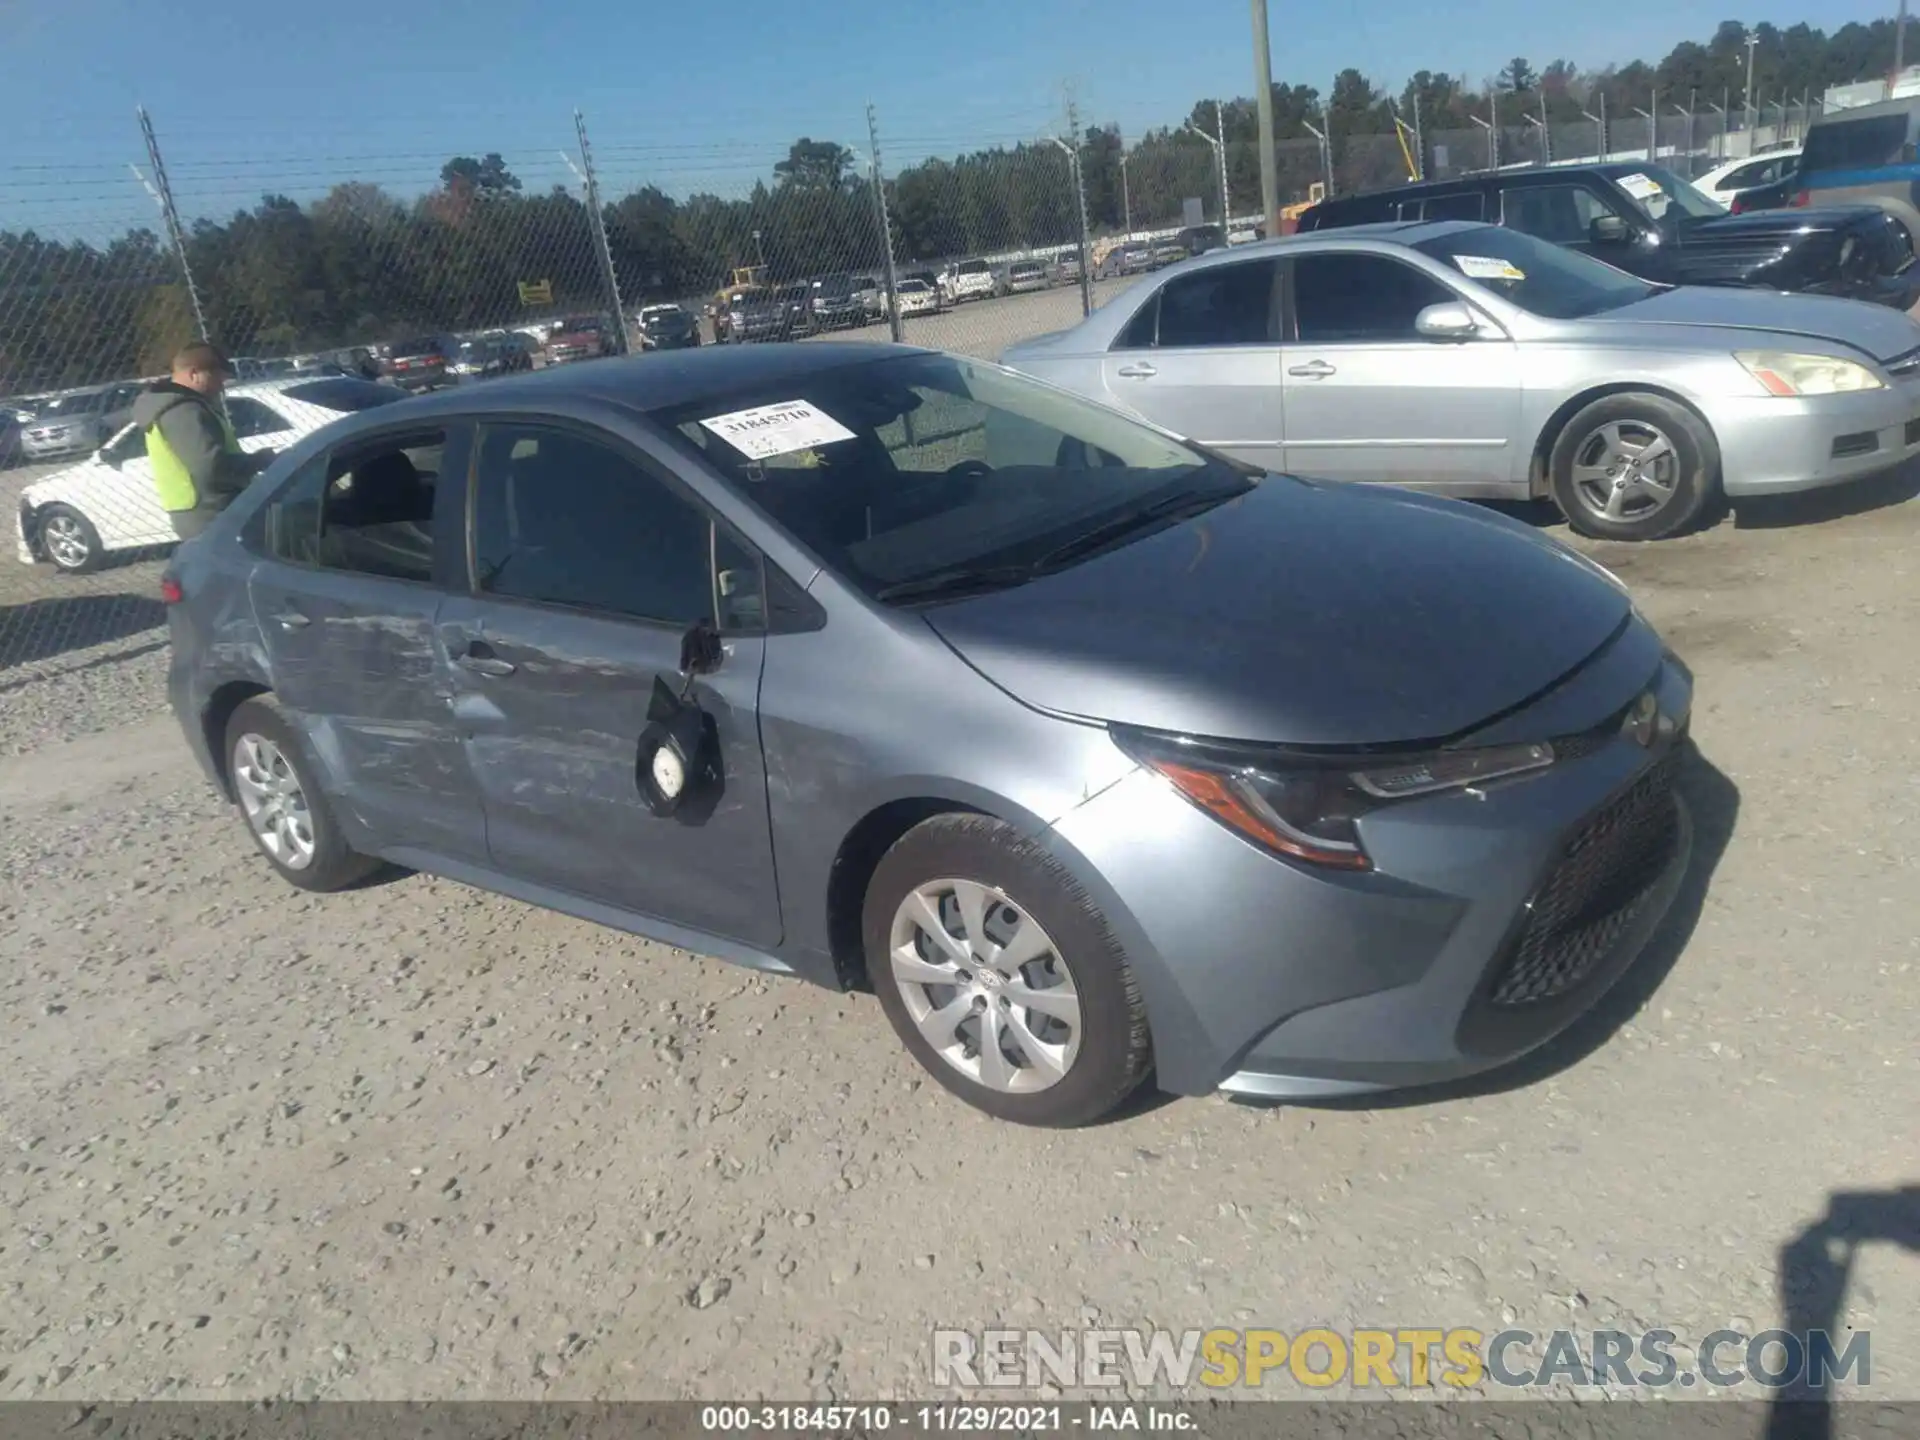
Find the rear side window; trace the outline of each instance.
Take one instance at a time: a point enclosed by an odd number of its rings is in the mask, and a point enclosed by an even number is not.
[[[1430,197],[1425,200],[1417,217],[1409,212],[1410,207],[1403,205],[1401,219],[1419,218],[1427,221],[1452,220],[1480,222],[1485,219],[1485,194],[1480,189],[1456,194]]]
[[[1844,168],[1873,168],[1900,163],[1907,146],[1909,120],[1906,113],[1869,118],[1845,119],[1817,124],[1809,131],[1801,167],[1808,172]]]
[[[433,513],[438,466],[446,435],[435,432],[406,435],[343,452],[322,453],[303,465],[262,509],[250,529],[249,542],[276,558],[307,567],[424,582],[433,580]]]
[[[282,393],[290,400],[301,402],[342,413],[349,413],[391,403],[407,397],[395,387],[342,377],[305,382],[287,387]]]

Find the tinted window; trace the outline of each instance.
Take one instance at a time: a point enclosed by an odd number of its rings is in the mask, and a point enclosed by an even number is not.
[[[343,453],[322,454],[305,464],[262,510],[258,542],[270,554],[293,563],[326,569],[425,582],[432,579],[434,484],[443,434],[408,435]]]
[[[429,339],[409,341],[394,345],[390,353],[397,358],[422,357],[443,354],[443,348],[439,340]]]
[[[228,395],[225,399],[225,407],[236,436],[243,439],[273,434],[292,428],[283,416],[257,400],[247,397]]]
[[[62,417],[95,412],[101,407],[104,397],[100,391],[91,393],[62,396],[49,401],[39,412],[42,417],[53,416]]]
[[[1414,320],[1425,307],[1458,299],[1453,292],[1411,266],[1376,254],[1341,253],[1302,255],[1293,266],[1294,316],[1298,337],[1302,342],[1394,341],[1418,338]]]
[[[1908,136],[1908,117],[1905,113],[1869,118],[1860,118],[1818,123],[1808,133],[1801,169],[1809,171],[1850,167],[1869,168],[1897,163],[1902,159]]]
[[[1777,157],[1771,159],[1761,160],[1739,167],[1721,179],[1715,187],[1717,191],[1733,191],[1768,184],[1781,177],[1787,162]]]
[[[1418,217],[1427,221],[1448,220],[1482,221],[1485,217],[1485,193],[1478,189],[1458,194],[1430,197],[1426,199]],[[1402,218],[1416,218],[1406,213],[1408,207],[1402,206]]]
[[[1157,344],[1162,348],[1259,344],[1271,343],[1271,301],[1275,264],[1268,259],[1207,268],[1175,279],[1163,288],[1160,298]]]
[[[1590,242],[1592,221],[1603,216],[1620,216],[1620,211],[1596,192],[1583,186],[1571,185],[1536,185],[1508,189],[1504,196],[1504,225],[1555,244],[1585,244]]]
[[[282,392],[287,399],[343,413],[350,413],[394,402],[405,398],[404,392],[393,387],[350,378],[332,378],[291,385]]]
[[[1303,218],[1312,222],[1302,227],[1307,229],[1340,227],[1388,221],[1396,217],[1397,203],[1391,196],[1382,195],[1356,198],[1344,201],[1323,203]]]
[[[685,626],[715,616],[708,518],[648,469],[606,443],[569,431],[536,426],[504,425],[485,429],[479,455],[476,554],[480,587],[488,593]]]

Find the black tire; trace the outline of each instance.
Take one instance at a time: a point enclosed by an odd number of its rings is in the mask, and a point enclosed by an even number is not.
[[[1120,1107],[1151,1072],[1151,1045],[1144,1004],[1121,947],[1089,895],[1051,854],[999,820],[974,814],[946,814],[929,818],[903,836],[882,858],[867,888],[861,930],[870,980],[891,1024],[910,1053],[946,1089],[987,1114],[1020,1124],[1064,1128],[1094,1123]],[[896,912],[917,888],[944,879],[971,881],[997,891],[1038,923],[1052,943],[1039,962],[1064,968],[1080,1001],[1078,1048],[1062,1077],[1046,1088],[1020,1093],[990,1087],[962,1072],[935,1049],[915,1023],[889,955]]]
[[[105,562],[106,554],[97,530],[84,514],[68,505],[56,503],[48,506],[38,512],[39,548],[56,569],[69,574],[87,574],[98,570]],[[72,551],[63,545],[59,554],[47,540],[48,527],[56,522],[67,527],[75,542],[84,546],[84,552],[78,560],[62,559],[61,554],[71,555]]]
[[[279,702],[268,694],[243,701],[230,716],[223,741],[222,763],[234,793],[240,798],[245,788],[236,753],[243,741],[255,736],[271,743],[290,769],[304,801],[306,826],[312,841],[311,859],[298,865],[274,853],[256,829],[244,799],[237,805],[257,847],[285,881],[306,891],[325,892],[342,889],[372,874],[381,862],[353,851],[345,842],[326,795],[317,782],[317,770],[298,731]]]
[[[1712,431],[1695,412],[1663,396],[1645,392],[1624,392],[1603,397],[1574,414],[1555,439],[1548,462],[1549,491],[1573,530],[1587,537],[1625,541],[1647,541],[1683,532],[1721,501],[1720,453]],[[1648,508],[1646,492],[1628,494],[1621,515],[1608,516],[1590,478],[1610,460],[1630,461],[1630,456],[1608,443],[1609,432],[1647,449],[1651,437],[1664,438],[1670,451],[1653,462],[1656,477],[1669,486],[1669,498]]]

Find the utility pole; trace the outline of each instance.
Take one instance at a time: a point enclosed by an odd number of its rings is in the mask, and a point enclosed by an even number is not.
[[[1748,154],[1752,153],[1754,118],[1754,62],[1759,38],[1756,31],[1748,30],[1744,41],[1747,51],[1746,92],[1745,102],[1746,128],[1748,132]]]
[[[885,262],[884,281],[890,336],[896,344],[904,340],[904,325],[898,298],[898,282],[885,189],[885,175],[882,163],[875,105],[870,101],[867,107],[871,160],[871,177]]]
[[[1273,112],[1268,0],[1251,0],[1255,65],[1255,89],[1261,192],[1264,232],[1270,238],[1278,236],[1277,159]]]
[[[1091,314],[1093,308],[1091,243],[1082,160],[1082,138],[1076,101],[1069,97],[1065,108],[1071,144],[1067,151],[1078,204],[1078,246],[1081,296],[1084,316]]]
[[[211,340],[196,282],[188,258],[183,228],[180,222],[158,141],[148,113],[143,106],[137,109],[137,115],[153,173],[153,184],[150,188],[161,210],[168,237],[180,266],[198,339],[207,341]]]
[[[1216,100],[1216,132],[1219,142],[1217,153],[1221,194],[1221,224],[1223,236],[1230,224],[1230,187],[1224,124],[1224,109],[1222,103]]]
[[[1123,233],[1130,236],[1132,231],[1130,203],[1130,189],[1128,171],[1129,157],[1122,142],[1119,159],[1122,182],[1123,197]]]
[[[1425,155],[1422,123],[1420,90],[1415,86],[1412,99],[1416,180],[1425,180]]]

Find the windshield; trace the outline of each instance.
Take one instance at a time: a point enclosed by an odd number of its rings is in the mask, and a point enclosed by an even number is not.
[[[851,294],[855,284],[851,278],[843,275],[824,278],[816,283],[816,289],[824,298],[843,298]]]
[[[959,275],[969,275],[990,273],[990,268],[986,262],[981,260],[961,261],[955,268],[955,273]]]
[[[1616,184],[1642,206],[1654,220],[1663,221],[1688,218],[1699,219],[1722,218],[1726,212],[1692,185],[1665,168],[1656,166],[1636,166],[1633,170],[1613,177]]]
[[[439,341],[431,339],[420,339],[400,343],[393,346],[391,352],[394,358],[408,358],[432,355],[441,353],[441,345]]]
[[[1590,257],[1513,230],[1490,226],[1479,226],[1453,231],[1418,243],[1414,248],[1444,263],[1462,275],[1525,310],[1547,319],[1577,319],[1632,304],[1657,292],[1657,287]]]
[[[596,318],[576,318],[563,321],[561,327],[562,333],[580,334],[585,333],[598,333],[602,327],[601,321]]]
[[[983,362],[939,354],[917,354],[830,368],[764,388],[656,412],[655,418],[714,465],[726,482],[851,583],[882,600],[903,585],[936,592],[943,577],[954,577],[957,588],[978,588],[983,566],[993,568],[992,584],[1016,584],[1056,562],[1056,552],[1149,506],[1159,515],[1188,503],[1199,507],[1242,493],[1253,483],[1242,470],[1118,413]]]
[[[806,301],[811,297],[811,286],[804,284],[797,284],[784,287],[777,292],[777,299],[782,302],[791,304]]]

